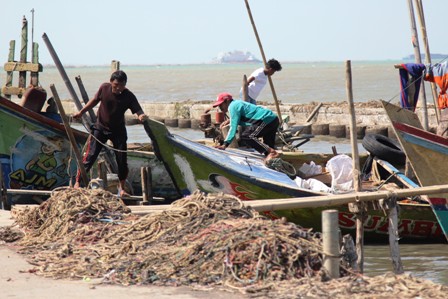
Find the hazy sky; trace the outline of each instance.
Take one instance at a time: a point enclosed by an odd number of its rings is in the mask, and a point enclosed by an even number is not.
[[[71,1],[51,0],[18,0],[2,2],[3,15],[0,19],[0,55],[2,63],[7,61],[10,40],[16,39],[16,60],[19,60],[21,21],[24,14],[29,21],[29,40],[31,40],[32,7],[34,11],[34,40],[40,44],[40,63],[45,64],[54,64],[42,39],[42,34],[46,32],[63,65],[108,65],[114,58],[124,64],[207,63],[220,52],[236,50],[248,50],[261,60],[259,48],[249,19],[244,0],[137,0],[124,1],[110,0],[106,1],[84,0]],[[267,58],[276,58],[281,61],[326,61],[399,59],[413,53],[408,5],[406,0],[250,0],[250,6]],[[448,0],[424,0],[425,17],[431,53],[448,53],[446,26],[446,12],[448,8]],[[420,27],[417,18],[418,32],[421,41]]]

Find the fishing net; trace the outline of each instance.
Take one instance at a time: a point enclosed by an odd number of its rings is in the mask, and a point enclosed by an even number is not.
[[[65,188],[55,191],[47,201],[36,208],[16,209],[15,218],[20,230],[16,235],[6,231],[5,235],[14,236],[7,240],[19,246],[19,252],[23,253],[34,267],[31,271],[47,277],[78,279],[97,279],[102,283],[129,285],[157,284],[162,285],[200,285],[223,286],[241,291],[253,297],[301,298],[305,294],[322,298],[344,298],[353,294],[362,294],[374,284],[370,279],[355,275],[341,265],[341,274],[344,278],[329,281],[322,267],[322,248],[320,235],[280,219],[274,220],[267,219],[250,208],[244,206],[238,198],[222,194],[205,195],[199,192],[175,202],[166,211],[140,216],[131,214],[129,208],[119,199],[107,191]],[[395,278],[389,285],[394,289],[396,284],[403,289],[403,280]],[[378,289],[387,290],[385,286],[377,283]],[[406,279],[405,287],[412,288]],[[432,291],[435,298],[440,298]]]

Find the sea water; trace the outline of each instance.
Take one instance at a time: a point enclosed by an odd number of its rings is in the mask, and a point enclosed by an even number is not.
[[[213,101],[220,92],[228,92],[238,98],[244,75],[248,76],[262,64],[250,64],[209,64],[187,65],[157,65],[133,66],[121,65],[121,69],[127,73],[128,77],[127,87],[134,92],[140,102],[170,102],[191,100],[200,101]],[[346,80],[346,62],[309,62],[283,63],[283,69],[272,76],[272,80],[277,99],[282,103],[298,103],[347,101]],[[363,102],[380,99],[388,101],[399,101],[400,86],[398,71],[393,65],[404,61],[391,61],[351,61],[351,70],[353,98],[355,102]],[[110,66],[66,66],[64,69],[72,85],[78,91],[75,77],[80,76],[90,98],[94,95],[101,83],[109,81],[111,70]],[[50,93],[50,84],[54,84],[61,99],[67,99],[71,98],[67,88],[57,68],[49,66],[44,66],[43,72],[39,74],[40,84]],[[259,96],[258,101],[273,102],[273,96],[269,83]],[[6,72],[1,72],[0,77],[0,84],[4,86],[6,79]],[[12,85],[17,86],[17,74]]]

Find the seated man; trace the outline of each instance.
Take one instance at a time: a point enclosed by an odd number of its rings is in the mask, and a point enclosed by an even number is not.
[[[230,128],[223,145],[217,146],[217,148],[224,150],[226,149],[235,137],[238,125],[246,126],[245,130],[241,133],[241,140],[245,142],[248,146],[252,147],[259,152],[265,155],[266,157],[265,161],[278,157],[279,153],[275,149],[275,138],[279,123],[278,117],[271,110],[239,100],[234,100],[229,93],[222,93],[218,95],[216,102],[213,105],[213,107],[219,107],[221,111],[225,113],[229,112],[230,119],[222,124],[221,127],[230,123]],[[259,141],[260,136],[263,140],[263,142]]]

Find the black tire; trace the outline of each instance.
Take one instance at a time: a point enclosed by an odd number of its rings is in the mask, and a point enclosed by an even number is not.
[[[362,143],[363,147],[373,156],[386,161],[394,165],[404,165],[406,161],[406,157],[399,144],[394,140],[382,135],[376,134],[368,134],[363,138]]]

